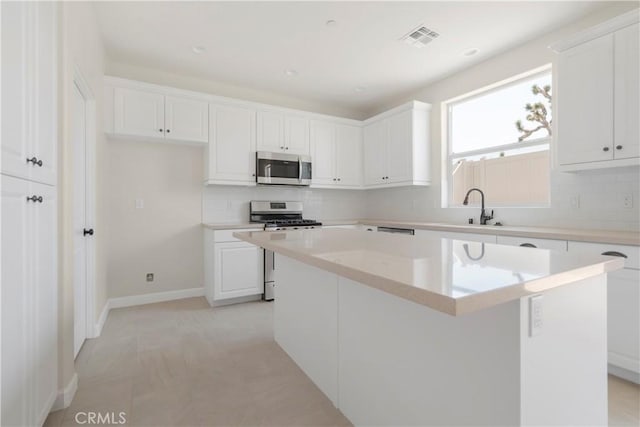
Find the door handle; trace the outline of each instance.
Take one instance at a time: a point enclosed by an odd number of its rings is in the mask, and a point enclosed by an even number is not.
[[[94,230],[92,229],[83,229],[83,236],[89,235],[92,236],[94,235]]]

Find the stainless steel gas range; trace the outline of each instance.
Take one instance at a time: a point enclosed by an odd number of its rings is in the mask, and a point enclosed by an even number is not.
[[[289,229],[313,229],[322,225],[320,222],[303,218],[303,206],[302,202],[296,201],[250,201],[250,221],[264,224],[265,231],[273,231]],[[275,256],[272,251],[264,250],[264,299],[270,301],[274,299],[275,295],[276,276],[275,271]]]

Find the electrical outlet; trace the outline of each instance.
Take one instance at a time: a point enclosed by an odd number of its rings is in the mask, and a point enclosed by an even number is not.
[[[154,274],[152,273],[147,273],[146,276],[146,281],[149,282],[153,282],[154,280]]]
[[[135,208],[138,209],[143,209],[144,207],[144,200],[142,199],[135,199]]]
[[[532,337],[542,334],[543,320],[543,309],[542,305],[543,299],[543,295],[537,295],[529,298],[529,336]]]
[[[633,207],[633,195],[630,193],[623,195],[623,207],[628,209]]]

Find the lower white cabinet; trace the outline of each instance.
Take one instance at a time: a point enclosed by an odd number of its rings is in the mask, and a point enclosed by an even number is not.
[[[478,234],[458,232],[454,232],[434,230],[417,230],[416,228],[415,233],[416,236],[428,236],[441,238],[445,238],[468,241],[490,243],[497,243],[497,235]]]
[[[568,241],[569,252],[595,256],[604,254],[612,256],[619,256],[625,258],[625,268],[608,274],[607,294],[608,310],[607,326],[608,330],[608,354],[609,372],[640,384],[640,247],[632,246],[599,244]]]
[[[560,251],[567,251],[567,241],[561,240],[544,239],[536,238],[522,237],[502,236],[498,235],[497,238],[497,244],[526,247],[546,249]]]
[[[264,292],[263,264],[264,260],[264,252],[261,248],[237,239],[232,236],[233,232],[246,230],[205,230],[205,289],[208,302],[213,305],[220,301],[249,296],[259,295]]]
[[[56,188],[51,186],[2,175],[1,180],[2,255],[1,316],[1,402],[0,425],[42,425],[51,408],[57,393],[57,333],[56,202]]]

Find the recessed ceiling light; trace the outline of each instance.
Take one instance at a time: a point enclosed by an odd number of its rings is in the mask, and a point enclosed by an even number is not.
[[[337,26],[337,22],[334,20],[330,20],[326,21],[326,26],[329,27],[333,27]]]
[[[197,45],[199,46],[193,46],[192,48],[192,52],[195,54],[201,54],[205,52],[206,50],[207,49],[203,46]]]
[[[290,77],[293,77],[298,75],[298,72],[294,69],[287,69],[286,71],[285,69],[285,74]]]
[[[465,56],[469,57],[474,55],[478,53],[480,49],[476,48],[469,48],[462,53],[463,56]]]
[[[365,91],[366,89],[366,87],[362,86],[356,86],[354,89],[355,92],[360,93]]]

